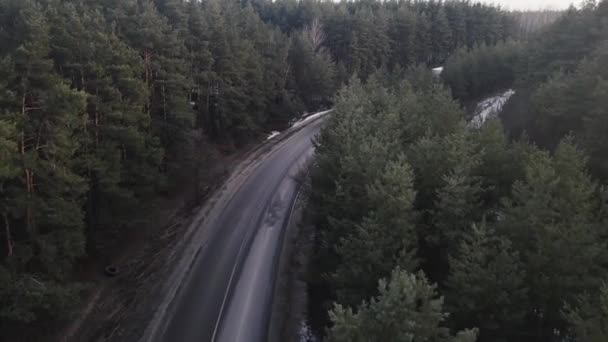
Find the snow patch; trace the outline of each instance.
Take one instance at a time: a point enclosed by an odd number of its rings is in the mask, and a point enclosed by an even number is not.
[[[266,139],[267,140],[273,139],[275,137],[281,134],[281,132],[277,131],[272,131],[268,136]]]
[[[300,126],[309,121],[324,115],[330,112],[332,110],[326,110],[328,111],[324,111],[309,115],[306,115],[306,114],[292,124],[291,127],[296,127]]]
[[[299,339],[298,337],[299,342],[316,342],[321,340],[315,335],[315,334],[307,323],[306,321],[302,321],[300,325],[300,327],[298,333]]]
[[[320,117],[332,111],[332,109],[312,114],[306,114],[302,115],[299,119],[291,123],[291,127],[298,127],[310,121]],[[281,134],[281,132],[277,131],[273,131],[267,136],[266,140],[268,140],[272,139]]]
[[[515,93],[514,89],[509,89],[502,94],[485,99],[477,104],[474,117],[470,122],[470,126],[476,128],[480,128],[487,119],[497,116],[503,108],[506,103]]]

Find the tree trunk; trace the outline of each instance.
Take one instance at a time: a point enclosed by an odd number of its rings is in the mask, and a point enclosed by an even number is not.
[[[13,253],[13,242],[12,240],[10,226],[7,214],[4,211],[3,216],[4,222],[6,235],[7,249],[7,257],[10,257]]]
[[[164,124],[163,131],[165,140],[165,144],[169,145],[168,144],[168,135],[169,137],[168,130],[168,118],[166,100],[166,95],[164,82],[161,87],[161,93],[163,104],[162,103]]]
[[[145,76],[145,81],[148,86],[150,86],[151,73],[150,69],[151,56],[152,58],[150,51],[146,48],[145,50],[144,48],[144,53],[143,60],[144,58]]]
[[[28,201],[26,205],[26,227],[28,232],[32,232],[33,225],[32,222],[32,210],[30,201],[34,189],[33,180],[33,172],[29,168],[25,167],[24,168],[25,179]],[[20,134],[21,133],[20,151],[23,159],[25,159],[26,146],[25,132],[22,127]],[[25,123],[27,119],[26,116],[27,111],[26,104],[26,92],[23,88],[22,103],[22,114],[24,122]]]
[[[98,106],[95,106],[94,113],[94,121],[95,147],[95,151],[97,152],[99,148],[99,113],[97,107]],[[95,93],[97,99],[98,97],[98,89],[96,87]]]
[[[214,136],[213,131],[211,116],[210,109],[210,100],[211,84],[211,80],[209,77],[208,82],[208,84],[206,96],[206,108],[204,121],[203,121],[205,126],[207,126],[203,128],[206,129],[208,134],[210,134],[213,139],[215,138],[215,134]]]

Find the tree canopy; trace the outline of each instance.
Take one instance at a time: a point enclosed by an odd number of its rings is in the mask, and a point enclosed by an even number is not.
[[[534,105],[541,102],[547,121],[554,112],[572,121],[553,121],[565,129],[552,132],[558,140],[551,148],[536,144],[525,136],[513,139],[497,119],[487,121],[479,127],[465,124],[465,114],[444,81],[422,76],[431,74],[429,70],[409,69],[398,77],[380,70],[363,82],[353,80],[339,92],[333,114],[317,140],[317,157],[312,176],[309,207],[312,222],[317,230],[313,282],[328,290],[320,300],[336,304],[330,312],[327,340],[386,340],[388,335],[403,341],[432,339],[425,331],[411,331],[407,329],[417,317],[407,298],[417,292],[407,279],[418,279],[410,273],[425,274],[446,297],[445,307],[450,313],[442,324],[449,331],[478,328],[478,341],[561,341],[566,338],[578,341],[603,338],[602,300],[591,303],[592,298],[603,298],[603,283],[607,274],[605,175],[596,168],[607,158],[590,147],[604,140],[583,140],[585,128],[576,123],[591,122],[601,130],[600,120],[606,113],[599,107],[603,72],[598,69],[603,54],[592,53],[580,66],[561,78],[549,78],[536,92]],[[528,52],[518,43],[507,43],[503,46],[483,47],[489,51],[516,52],[518,60]],[[568,106],[594,106],[593,114],[583,110],[568,110]],[[540,97],[553,95],[556,103],[554,110]],[[380,279],[388,279],[393,278],[375,289],[372,284]],[[425,308],[426,299],[420,299],[418,308]],[[482,64],[479,71],[496,70]],[[444,311],[439,305],[434,312]]]
[[[604,187],[608,169],[606,44],[608,3],[589,1],[579,8],[571,8],[542,29],[532,28],[520,17],[493,6],[462,0],[449,1],[181,0],[0,0],[0,242],[0,331],[21,331],[40,322],[66,318],[78,308],[83,286],[73,269],[85,256],[107,258],[112,246],[142,227],[136,215],[150,209],[155,199],[171,197],[187,179],[216,167],[206,156],[239,151],[260,139],[269,130],[285,128],[303,113],[335,107],[316,143],[317,155],[312,171],[308,213],[316,229],[314,271],[309,280],[327,289],[322,306],[330,309],[329,341],[525,341],[602,340],[605,308],[607,193]],[[468,126],[462,104],[510,87],[517,88],[517,109],[479,127]],[[441,78],[434,78],[428,69],[446,64]]]

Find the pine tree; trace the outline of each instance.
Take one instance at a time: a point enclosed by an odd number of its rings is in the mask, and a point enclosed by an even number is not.
[[[15,243],[14,229],[11,225],[9,218],[11,202],[11,194],[7,190],[7,186],[11,180],[13,180],[19,176],[18,155],[18,139],[16,123],[9,119],[0,119],[0,206],[3,230],[2,229],[3,242],[0,248],[1,255],[9,257],[13,255]],[[6,85],[0,81],[0,91],[7,91]],[[6,67],[0,61],[0,68]]]
[[[597,189],[595,184],[586,173],[586,160],[568,140],[560,144],[553,158],[546,153],[537,151],[531,155],[526,168],[526,179],[522,182],[518,180],[513,187],[512,200],[507,202],[503,212],[504,220],[498,225],[500,233],[504,234],[511,240],[518,251],[525,266],[526,282],[529,288],[530,309],[531,315],[528,320],[530,333],[539,338],[548,338],[554,333],[554,329],[563,330],[564,323],[559,313],[565,302],[571,304],[576,296],[599,286],[605,272],[602,268],[605,257],[605,242],[600,237],[597,228],[597,218],[594,212],[597,200],[594,195]]]
[[[253,13],[251,9],[241,9],[236,4],[212,1],[207,4],[208,20],[211,29],[210,38],[210,49],[214,62],[212,66],[211,84],[208,90],[209,97],[209,106],[206,112],[208,132],[213,139],[222,140],[227,143],[243,144],[254,137],[266,120],[266,99],[263,92],[264,86],[264,76],[262,70],[263,63],[255,47],[256,40],[254,36],[258,30],[246,27],[249,25],[258,25],[253,19]]]
[[[451,29],[451,34],[450,51],[455,51],[460,48],[466,46],[467,33],[467,29],[465,21],[465,16],[467,9],[467,4],[463,2],[444,2],[445,9],[445,13]]]
[[[533,118],[531,130],[536,141],[543,146],[554,148],[562,137],[570,132],[574,132],[576,140],[589,152],[591,170],[594,176],[604,180],[607,169],[605,155],[608,143],[602,133],[607,124],[607,117],[604,110],[608,91],[608,75],[603,67],[608,59],[608,48],[600,45],[589,60],[585,60],[580,63],[574,73],[566,74],[561,72],[554,75],[547,82],[540,84],[533,97],[533,104],[528,114]]]
[[[31,1],[8,1],[2,3],[4,13],[11,13],[10,18],[0,24],[7,36],[0,40],[0,45],[7,47],[2,57],[0,101],[0,120],[3,124],[6,157],[14,161],[5,168],[2,191],[4,198],[1,203],[7,250],[0,267],[2,321],[16,323],[33,321],[39,315],[66,315],[66,307],[74,303],[76,286],[64,283],[70,272],[73,261],[84,254],[84,232],[82,206],[87,183],[75,173],[74,157],[80,142],[72,138],[79,129],[85,106],[85,95],[69,87],[53,70],[53,62],[49,58],[49,27],[40,6]]]
[[[339,266],[332,275],[332,287],[336,289],[338,301],[344,305],[354,306],[374,294],[376,280],[388,276],[395,266],[408,270],[413,270],[417,264],[415,254],[416,238],[413,223],[413,214],[411,210],[415,194],[412,188],[412,173],[406,162],[402,159],[395,162],[389,162],[385,169],[377,180],[368,186],[366,195],[370,202],[371,212],[361,223],[356,225],[355,230],[341,240],[337,248],[338,256],[345,262]]]
[[[450,87],[454,96],[464,102],[480,98],[511,87],[515,81],[517,70],[523,58],[523,45],[515,41],[509,41],[491,45],[481,44],[472,49],[464,48],[458,50],[447,59],[441,77]]]
[[[380,280],[378,288],[379,296],[371,299],[369,303],[363,302],[354,313],[352,309],[336,305],[330,313],[332,326],[328,333],[328,341],[337,342],[345,341],[354,342],[392,341],[401,342],[426,341],[435,341],[472,342],[476,340],[476,330],[468,330],[460,332],[455,336],[451,336],[447,328],[440,326],[448,316],[443,311],[443,298],[437,297],[435,286],[428,283],[424,275],[415,275],[396,269],[392,274],[389,280]]]
[[[600,289],[599,294],[595,295],[581,295],[576,299],[575,307],[567,307],[564,313],[568,321],[573,327],[574,337],[576,341],[600,342],[608,340],[608,285],[604,284]]]
[[[341,4],[333,8],[324,16],[323,25],[326,37],[326,46],[329,50],[333,59],[344,64],[350,75],[352,70],[352,56],[350,48],[354,37],[353,30],[351,30],[353,23],[353,19],[349,14],[345,4]]]
[[[406,6],[400,6],[389,25],[388,37],[391,47],[390,51],[392,52],[390,62],[392,66],[398,65],[406,67],[414,63],[415,57],[413,49],[416,18],[414,13]]]
[[[431,0],[430,6],[432,11],[431,16],[431,20],[432,22],[430,35],[431,43],[431,54],[430,58],[433,65],[441,65],[449,55],[451,46],[452,34],[446,14],[445,8],[440,1],[437,5],[433,5],[433,0]]]
[[[459,246],[458,251],[450,257],[450,274],[446,284],[447,307],[453,314],[450,319],[460,328],[471,324],[477,326],[480,330],[480,340],[485,341],[510,340],[509,335],[515,339],[519,336],[512,334],[518,330],[526,315],[526,296],[525,279],[518,253],[513,248],[509,240],[497,234],[483,222],[479,225],[475,225],[467,232]]]
[[[324,40],[323,27],[312,25],[292,39],[292,45],[290,53],[290,57],[295,83],[301,98],[303,99],[304,103],[309,110],[315,110],[327,104],[329,99],[335,90],[335,66],[329,54],[322,45]]]
[[[158,12],[167,18],[170,24],[178,33],[182,37],[186,35],[187,19],[186,9],[187,1],[183,0],[153,0],[155,6],[158,10]],[[192,4],[190,1],[190,5]]]
[[[431,61],[430,57],[431,53],[431,22],[427,15],[424,13],[417,17],[415,29],[414,49],[415,53],[416,63],[419,64],[427,64]]]
[[[128,8],[128,15],[119,22],[119,33],[126,38],[130,47],[137,51],[143,63],[143,79],[149,93],[149,99],[145,109],[152,120],[152,128],[168,152],[165,157],[176,156],[178,146],[183,143],[184,136],[180,133],[193,126],[194,116],[192,109],[188,101],[191,88],[191,81],[188,74],[188,64],[184,58],[186,56],[184,44],[177,31],[173,30],[166,19],[157,10],[153,3],[148,1],[141,1],[136,8]],[[163,162],[165,170],[172,164],[166,157]]]
[[[87,115],[79,135],[83,142],[79,152],[80,174],[88,180],[90,191],[87,197],[87,222],[89,230],[89,241],[108,243],[106,238],[119,233],[115,228],[125,225],[131,218],[133,207],[142,205],[139,200],[153,193],[160,177],[157,171],[161,163],[162,153],[156,138],[150,135],[150,114],[144,111],[148,95],[146,88],[139,76],[143,73],[139,56],[112,33],[103,31],[104,19],[96,12],[84,7],[77,8],[70,4],[55,7],[51,17],[54,21],[52,38],[53,54],[56,64],[65,77],[71,80],[74,87],[86,93],[88,98]],[[90,43],[82,45],[83,40]]]
[[[436,235],[429,234],[428,239],[433,240],[431,244],[437,244],[444,253],[452,254],[462,240],[464,233],[472,223],[480,220],[484,213],[479,210],[481,206],[481,188],[480,179],[473,172],[480,162],[480,157],[473,149],[473,145],[462,132],[446,137],[444,144],[446,151],[444,157],[451,166],[443,176],[444,186],[437,190],[437,199],[434,206],[433,219],[433,225],[437,230]]]
[[[405,151],[415,174],[415,186],[417,191],[416,208],[425,211],[432,208],[436,197],[436,192],[443,184],[442,178],[453,166],[454,158],[447,158],[446,153],[449,143],[445,138],[450,135],[462,130],[462,111],[445,89],[434,84],[426,70],[416,69],[407,77],[416,82],[416,87],[405,84],[396,90],[398,104],[399,126],[397,134],[398,142]],[[418,76],[422,71],[423,77]]]
[[[526,155],[528,148],[527,142],[510,143],[500,120],[498,118],[487,120],[481,128],[473,135],[472,140],[475,145],[476,153],[480,154],[480,163],[473,172],[480,177],[482,192],[482,207],[484,212],[495,212],[500,205],[502,199],[509,196],[513,185],[515,181],[524,179],[524,172]]]
[[[210,103],[213,57],[210,50],[210,32],[208,19],[206,18],[201,4],[195,1],[188,2],[187,18],[188,32],[185,40],[185,44],[188,54],[191,70],[193,86],[190,93],[190,101],[195,104],[195,108],[197,112],[196,121],[196,127],[200,129],[209,129],[206,125],[205,115],[209,110]]]

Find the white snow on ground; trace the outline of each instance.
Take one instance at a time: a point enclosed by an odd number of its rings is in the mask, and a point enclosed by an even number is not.
[[[477,104],[474,117],[470,122],[471,127],[480,128],[487,119],[497,116],[500,112],[506,103],[515,93],[511,88],[502,94],[485,99]]]
[[[332,109],[320,112],[311,114],[307,114],[307,113],[303,115],[297,120],[291,123],[291,127],[298,127],[304,124],[309,121],[324,115],[332,111]],[[277,131],[273,131],[267,136],[266,140],[269,140],[274,138],[282,133],[282,132]]]
[[[266,139],[267,140],[269,140],[281,134],[281,132],[277,131],[272,131],[268,136]]]
[[[297,127],[309,121],[324,115],[330,112],[332,110],[328,110],[326,111],[320,112],[306,116],[306,115],[301,118],[292,124],[292,127]]]
[[[299,338],[299,342],[315,342],[319,341],[319,340],[307,323],[308,322],[302,321],[298,333]]]

